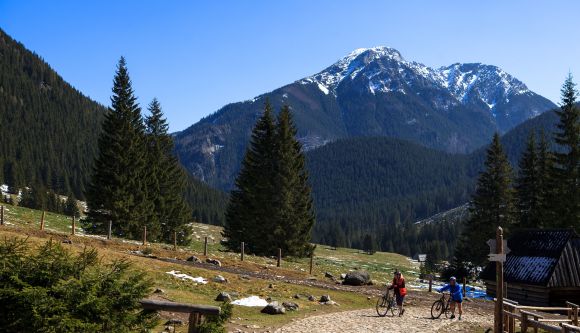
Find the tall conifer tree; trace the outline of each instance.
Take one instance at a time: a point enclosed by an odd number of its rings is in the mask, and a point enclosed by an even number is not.
[[[481,265],[486,262],[486,257],[489,251],[486,241],[494,237],[496,227],[501,226],[508,232],[515,220],[514,197],[512,185],[512,169],[501,145],[499,134],[496,133],[490,146],[487,151],[487,155],[485,163],[485,169],[479,176],[476,192],[473,197],[470,208],[471,216],[464,228],[456,253],[457,260],[462,263],[469,262],[475,265]]]
[[[516,182],[516,204],[518,216],[518,226],[522,228],[532,228],[539,227],[542,223],[540,214],[538,214],[542,207],[542,189],[540,188],[539,169],[539,159],[534,132],[530,133],[525,150],[520,160],[519,167],[519,173]]]
[[[177,239],[179,244],[186,244],[190,238],[190,230],[188,230],[187,225],[191,218],[191,209],[184,200],[186,176],[173,152],[174,146],[173,140],[168,131],[168,125],[158,100],[154,99],[148,106],[149,114],[145,121],[146,127],[148,154],[148,168],[152,175],[151,187],[148,192],[149,198],[153,203],[155,208],[150,221],[157,223],[160,231],[160,239],[170,243],[173,239],[173,233],[177,232]]]
[[[277,244],[287,255],[302,256],[309,255],[312,250],[310,242],[312,229],[315,219],[310,187],[308,183],[308,175],[305,165],[305,159],[300,142],[296,138],[297,131],[293,123],[289,106],[284,106],[278,115],[276,135],[276,154],[275,158],[276,172],[274,184],[274,190],[276,190],[275,215],[273,228],[274,232],[270,236],[272,245]]]
[[[114,80],[112,102],[111,107],[106,115],[98,144],[99,154],[95,161],[91,184],[86,195],[89,208],[89,226],[97,230],[104,231],[108,220],[112,220],[114,233],[125,237],[137,239],[141,237],[145,221],[151,216],[152,202],[148,200],[147,187],[149,175],[146,171],[147,160],[143,120],[141,114],[141,110],[136,100],[127,68],[125,60],[122,56],[118,64]]]
[[[246,243],[248,252],[265,253],[269,250],[266,242],[270,220],[272,216],[273,208],[271,204],[273,196],[272,180],[274,179],[274,165],[273,161],[275,150],[275,127],[272,108],[270,103],[266,101],[264,112],[257,122],[252,132],[251,139],[242,162],[241,170],[236,180],[236,188],[231,191],[228,206],[226,210],[226,219],[223,234],[228,240],[227,245],[230,249],[237,250],[242,241]]]
[[[555,159],[553,174],[555,189],[552,199],[552,206],[554,210],[558,225],[562,227],[574,227],[580,230],[580,109],[576,106],[577,96],[577,91],[571,74],[569,74],[565,81],[561,91],[561,107],[556,112],[559,117],[559,121],[555,135],[555,141],[560,148],[554,153]]]

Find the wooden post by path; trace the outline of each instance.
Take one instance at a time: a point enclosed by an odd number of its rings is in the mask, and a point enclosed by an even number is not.
[[[75,217],[73,214],[72,218],[71,233],[71,235],[75,235],[76,223]]]
[[[147,243],[147,228],[148,227],[144,226],[143,237],[143,245],[144,247]]]
[[[282,249],[280,248],[278,248],[277,264],[277,267],[281,267],[281,261],[282,253]]]
[[[496,295],[494,329],[494,333],[503,333],[503,329],[504,327],[503,323],[504,319],[503,312],[504,287],[503,280],[503,261],[496,261]],[[498,227],[496,233],[496,253],[499,255],[503,254],[503,231],[501,227]]]
[[[244,261],[245,244],[245,243],[246,242],[241,242],[241,261]]]
[[[207,252],[208,244],[208,239],[207,235],[204,239],[204,256],[207,256],[208,250]]]
[[[112,235],[112,220],[109,220],[108,228],[107,239],[108,240],[110,240]]]
[[[4,225],[4,206],[0,206],[0,225]]]
[[[175,230],[173,234],[174,245],[173,250],[176,251],[177,251],[177,233]]]
[[[466,277],[463,277],[462,281],[463,283],[462,289],[463,297],[467,296],[466,295]]]
[[[431,292],[432,292],[433,276],[431,275],[429,275],[429,284],[428,291]]]
[[[40,230],[44,230],[45,224],[45,211],[42,211],[41,219],[40,224]]]
[[[313,260],[314,254],[312,251],[310,258],[309,273],[311,275],[312,275],[313,267]]]

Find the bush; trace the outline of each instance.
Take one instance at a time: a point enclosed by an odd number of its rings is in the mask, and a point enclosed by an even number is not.
[[[207,318],[206,322],[202,324],[198,331],[201,333],[226,333],[226,328],[225,330],[224,324],[231,318],[233,311],[233,305],[228,302],[224,302],[221,307],[221,312],[219,316],[216,316]]]
[[[7,332],[120,332],[139,331],[154,327],[156,323],[156,315],[142,310],[139,301],[150,293],[151,283],[141,274],[131,272],[129,263],[123,260],[115,261],[109,264],[101,264],[97,251],[85,249],[82,253],[74,254],[64,249],[61,244],[50,241],[36,248],[31,250],[27,241],[18,239],[5,239],[0,244],[0,318],[0,332]]]

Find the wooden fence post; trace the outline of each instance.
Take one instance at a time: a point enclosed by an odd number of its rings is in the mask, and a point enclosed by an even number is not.
[[[432,292],[432,290],[433,276],[431,275],[429,275],[429,284],[428,291],[431,292]]]
[[[314,254],[312,251],[310,258],[309,273],[311,275],[312,275],[313,267],[313,260]]]
[[[44,230],[45,224],[45,211],[42,211],[41,220],[40,226],[40,230]]]
[[[174,245],[173,250],[176,251],[177,251],[177,233],[175,230],[173,234]]]
[[[466,295],[466,277],[463,277],[462,281],[463,283],[462,289],[463,297],[467,296]]]
[[[108,240],[110,240],[112,236],[112,220],[109,220],[108,228],[107,239]]]
[[[208,244],[208,239],[207,235],[204,239],[204,256],[207,256],[208,250],[207,252]]]
[[[521,333],[527,333],[528,321],[528,314],[524,312],[521,312]]]
[[[75,235],[76,224],[75,217],[73,214],[72,218],[71,233],[71,235]]]
[[[504,296],[503,289],[503,262],[497,260],[496,265],[496,296],[494,328],[494,333],[503,333],[504,324],[503,307],[503,300]],[[500,227],[498,227],[496,233],[496,253],[500,255],[503,254],[503,229]]]
[[[244,261],[245,244],[245,243],[246,242],[241,242],[241,261]]]
[[[143,245],[144,247],[147,243],[147,228],[148,227],[144,226],[143,237]]]
[[[4,225],[4,206],[0,206],[0,225]]]
[[[277,263],[277,267],[281,267],[281,261],[282,253],[282,249],[280,248],[278,248]]]

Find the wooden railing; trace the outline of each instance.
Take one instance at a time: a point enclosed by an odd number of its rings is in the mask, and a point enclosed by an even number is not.
[[[565,307],[547,307],[525,306],[520,305],[516,302],[508,299],[503,299],[503,333],[512,333],[516,332],[516,321],[520,321],[521,333],[527,333],[529,329],[533,329],[533,333],[537,333],[539,329],[551,333],[580,333],[579,318],[579,306],[573,303],[567,302]],[[568,315],[559,317],[549,316],[553,312],[565,313]]]
[[[150,300],[146,299],[141,301],[142,307],[147,310],[176,312],[183,313],[189,313],[189,324],[188,333],[197,333],[200,325],[202,324],[204,316],[216,316],[220,314],[220,307],[204,305],[196,305],[164,301]]]

